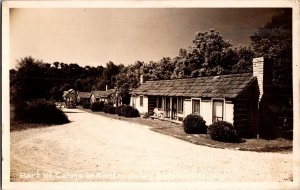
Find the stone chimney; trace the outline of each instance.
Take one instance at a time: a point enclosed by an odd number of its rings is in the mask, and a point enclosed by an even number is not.
[[[144,79],[144,75],[142,73],[140,76],[140,84],[143,84],[145,82]]]
[[[253,76],[257,77],[258,84],[259,90],[259,97],[258,102],[260,102],[263,96],[267,98],[270,94],[271,96],[272,84],[272,73],[273,63],[271,59],[262,57],[258,57],[253,59]]]
[[[106,87],[106,91],[108,91],[108,85],[104,86]]]

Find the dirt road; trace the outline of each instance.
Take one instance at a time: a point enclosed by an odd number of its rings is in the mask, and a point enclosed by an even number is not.
[[[292,154],[247,152],[212,148],[196,145],[168,136],[153,132],[146,126],[108,118],[74,109],[65,111],[72,122],[64,125],[18,131],[11,132],[11,181],[18,181],[281,181],[290,180],[292,175]]]

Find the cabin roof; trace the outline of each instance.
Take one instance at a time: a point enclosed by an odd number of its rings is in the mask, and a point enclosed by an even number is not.
[[[91,92],[80,92],[79,90],[78,95],[80,98],[90,98]]]
[[[257,78],[250,73],[245,73],[241,74],[236,74],[213,76],[201,77],[193,78],[177,79],[165,80],[147,81],[132,91],[131,95],[137,95],[160,96],[171,96],[194,97],[199,97],[222,98],[235,98],[247,87]]]
[[[93,96],[96,98],[107,98],[113,94],[115,93],[116,89],[109,89],[106,91],[99,91],[95,90],[90,93],[95,95]]]

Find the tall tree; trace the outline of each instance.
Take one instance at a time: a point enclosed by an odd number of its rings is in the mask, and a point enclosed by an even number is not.
[[[250,37],[251,41],[251,47],[254,51],[256,56],[261,56],[268,57],[274,59],[273,74],[273,83],[278,86],[292,87],[292,9],[285,9],[277,15],[273,16],[271,21],[267,23],[261,27]]]

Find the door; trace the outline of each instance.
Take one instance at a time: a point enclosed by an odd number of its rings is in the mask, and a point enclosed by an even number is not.
[[[224,101],[222,100],[213,100],[213,112],[212,116],[213,114],[212,122],[219,121],[223,121],[224,109],[223,111],[224,107]]]
[[[177,119],[177,98],[172,98],[172,114],[171,118],[173,119]]]
[[[164,98],[166,99],[166,104],[164,105],[166,105],[165,109],[166,117],[169,118],[170,118],[170,97],[168,97]]]

